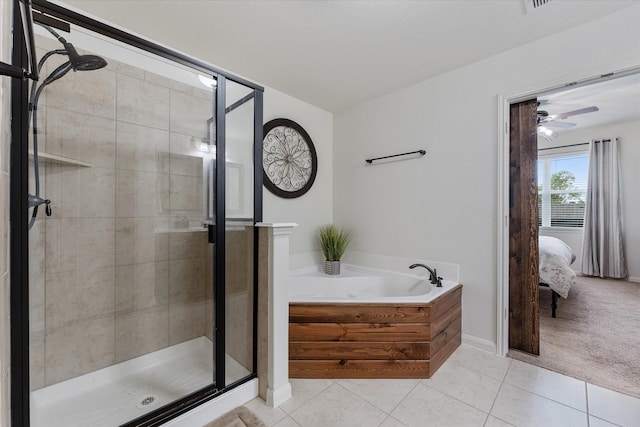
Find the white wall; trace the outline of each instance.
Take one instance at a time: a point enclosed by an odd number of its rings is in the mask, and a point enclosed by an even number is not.
[[[624,244],[628,271],[630,280],[640,281],[640,193],[639,189],[640,181],[640,170],[637,166],[640,162],[640,121],[632,121],[596,127],[562,132],[551,146],[559,146],[584,142],[595,139],[619,137],[619,155],[621,178],[623,193],[622,205],[624,238]],[[545,234],[557,237],[565,241],[579,258],[582,246],[582,232],[577,238],[573,233],[555,232],[547,230]],[[572,267],[579,270],[579,260]]]
[[[356,232],[352,250],[380,254],[439,260],[459,264],[463,293],[463,333],[478,339],[496,343],[496,327],[498,150],[497,95],[503,93],[528,92],[530,88],[582,75],[586,77],[602,71],[640,63],[640,4],[620,12],[405,88],[338,114],[334,117],[334,221],[351,226]],[[365,158],[414,150],[425,148],[428,154],[423,158],[370,166],[365,165]]]
[[[318,160],[318,168],[315,182],[309,191],[301,197],[290,199],[286,199],[275,196],[265,188],[263,192],[264,198],[264,206],[263,213],[265,222],[296,222],[299,226],[292,233],[290,243],[290,250],[292,254],[299,254],[316,251],[315,230],[318,226],[332,221],[333,202],[332,197],[332,171],[333,119],[332,114],[273,89],[265,88],[264,103],[264,123],[276,118],[287,118],[296,122],[304,128],[311,138],[316,149]]]

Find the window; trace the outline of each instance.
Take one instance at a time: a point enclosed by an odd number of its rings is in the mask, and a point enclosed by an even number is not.
[[[570,153],[545,155],[538,158],[538,220],[539,226],[582,228],[584,221],[589,157],[587,152],[574,153]]]

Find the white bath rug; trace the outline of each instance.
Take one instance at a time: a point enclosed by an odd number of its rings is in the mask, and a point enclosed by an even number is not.
[[[202,427],[267,427],[267,425],[263,422],[252,412],[248,408],[241,406],[227,413],[205,425]]]

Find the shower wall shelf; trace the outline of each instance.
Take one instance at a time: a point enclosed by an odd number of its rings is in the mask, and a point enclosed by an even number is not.
[[[42,161],[46,163],[55,163],[65,165],[74,166],[89,167],[93,167],[92,163],[85,162],[75,159],[48,153],[43,152],[39,152],[38,155],[39,161]],[[33,155],[33,151],[29,150],[29,155],[32,159]]]

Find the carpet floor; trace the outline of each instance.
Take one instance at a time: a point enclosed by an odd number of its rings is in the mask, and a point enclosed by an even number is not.
[[[565,374],[572,377],[640,398],[640,283],[578,276],[576,285],[572,287],[567,299],[558,298],[557,318],[551,318],[551,291],[547,288],[540,287],[540,355],[536,356],[513,350],[509,350],[509,356],[515,359]]]

